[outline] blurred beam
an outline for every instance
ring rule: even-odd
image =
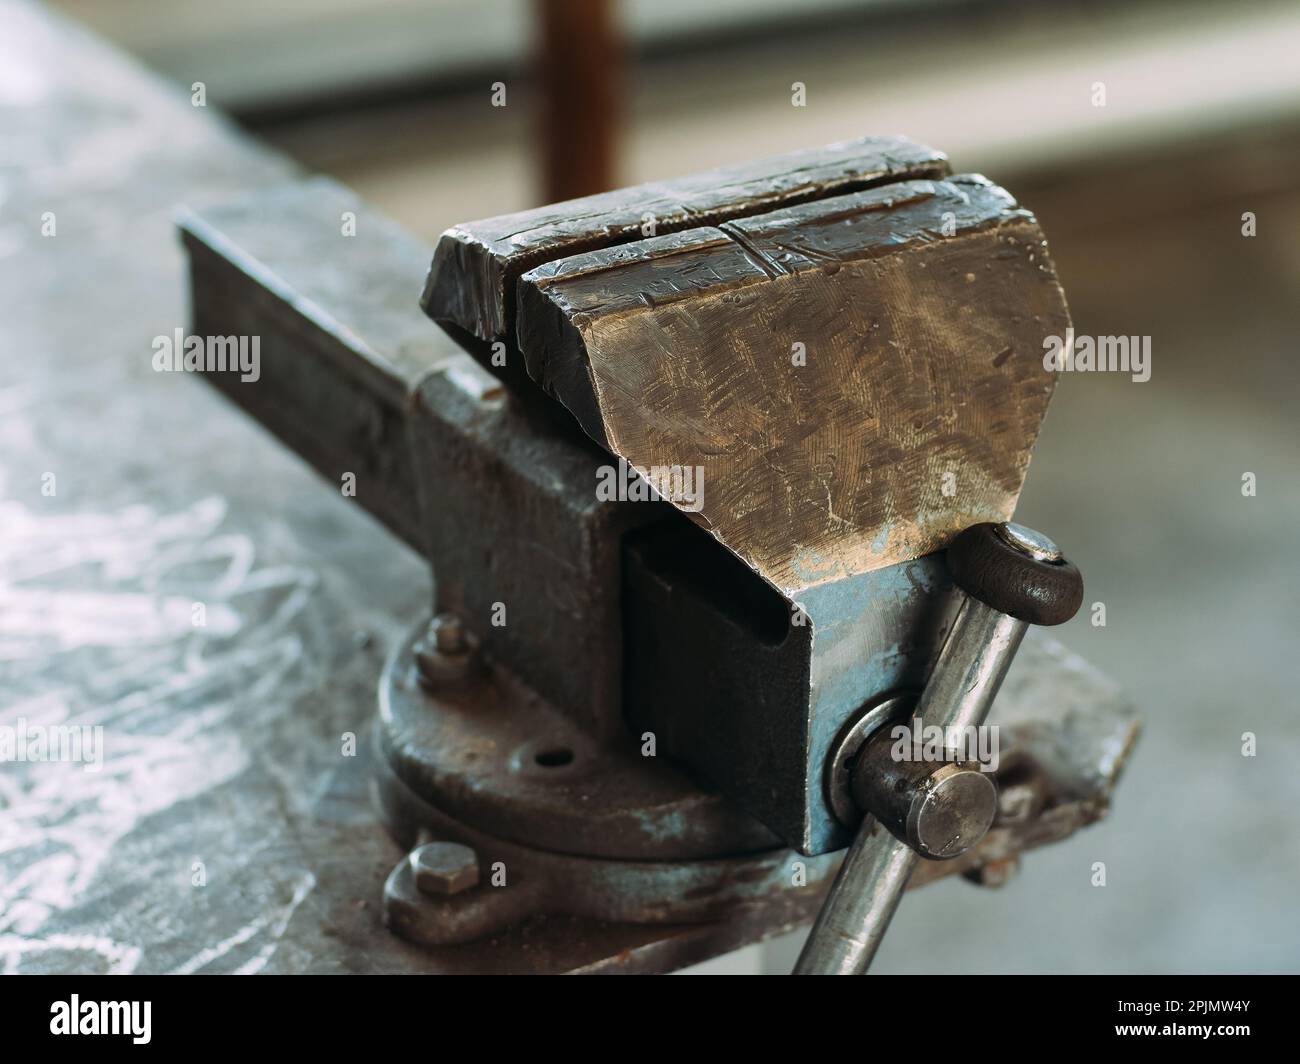
[[[593,194],[615,187],[615,156],[621,101],[623,54],[613,0],[535,0],[538,29],[538,75],[541,92],[540,148],[542,163],[541,202],[551,203]]]

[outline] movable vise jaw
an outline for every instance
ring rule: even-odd
[[[230,393],[331,478],[348,463],[374,482],[364,504],[433,563],[436,619],[397,650],[381,682],[375,778],[385,822],[411,853],[386,885],[385,918],[399,934],[434,947],[489,940],[530,919],[560,916],[639,928],[617,951],[652,969],[669,968],[808,921],[863,816],[851,765],[883,703],[910,712],[973,592],[956,586],[944,552],[963,530],[1010,520],[1056,377],[1042,362],[1043,340],[1069,328],[1068,310],[1035,218],[982,176],[951,176],[943,154],[901,138],[868,138],[454,227],[435,247],[420,305],[474,360],[444,345],[422,350],[410,309],[386,306],[421,245],[378,220],[370,275],[330,288],[335,314],[289,291],[283,267],[240,243],[267,203],[233,205],[186,221],[197,330],[263,329],[263,393]],[[913,884],[953,870],[994,881],[1024,847],[1062,837],[1100,815],[1137,731],[1132,710],[1107,682],[1048,639],[1030,638],[997,703],[1005,727],[1001,796],[979,844],[911,876]],[[319,181],[276,192],[283,210],[325,216],[347,195]],[[583,962],[557,954],[552,970],[607,965],[615,946],[592,931]],[[282,303],[232,298],[250,285],[271,289]],[[316,409],[291,400],[309,373]],[[294,255],[305,288],[321,281]]]

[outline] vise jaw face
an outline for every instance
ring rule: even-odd
[[[609,522],[622,536],[619,596],[623,631],[618,713],[636,734],[654,732],[660,749],[727,794],[803,853],[823,853],[847,841],[825,800],[823,768],[834,739],[861,706],[887,689],[922,684],[953,612],[953,594],[939,553],[954,534],[971,524],[1011,517],[1056,377],[1041,360],[1044,340],[1069,328],[1068,310],[1035,218],[1004,191],[977,175],[950,177],[942,154],[904,140],[876,138],[456,227],[444,234],[435,252],[422,306],[507,384],[520,405],[563,407],[607,457],[651,478],[661,469],[693,471],[690,495],[663,494],[675,520]]]

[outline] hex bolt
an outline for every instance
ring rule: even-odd
[[[480,663],[477,640],[466,629],[458,616],[447,611],[436,615],[412,648],[421,681],[427,687],[433,689],[460,684],[473,678],[478,671]]]
[[[426,896],[443,897],[459,894],[477,885],[479,878],[478,858],[476,852],[466,845],[450,842],[431,842],[418,847],[411,852],[408,858],[417,889]]]
[[[435,616],[429,625],[429,634],[432,638],[437,651],[446,654],[460,653],[466,649],[465,633],[460,618],[453,613],[442,613]]]

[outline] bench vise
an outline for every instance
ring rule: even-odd
[[[530,935],[543,958],[532,971],[669,970],[812,921],[850,843],[893,853],[889,899],[848,917],[879,924],[852,960],[812,956],[804,970],[862,970],[902,890],[954,871],[990,885],[1004,880],[1023,849],[1060,839],[1101,816],[1137,733],[1135,712],[1103,676],[1034,631],[1007,673],[1026,621],[1054,623],[1075,610],[1082,592],[1051,543],[1009,524],[1056,378],[1043,362],[1044,341],[1071,323],[1037,220],[986,178],[951,174],[942,152],[895,137],[862,139],[454,227],[431,250],[327,181],[297,182],[185,217],[195,333],[261,336],[261,381],[253,388],[221,374],[209,378],[319,469],[432,563],[434,611],[393,654],[381,679],[373,753],[375,791],[384,824],[407,850],[384,885],[384,920],[443,970],[482,970],[494,948]],[[982,662],[977,612],[990,633],[1021,625],[963,723],[978,726],[991,702],[1001,736],[995,790],[961,764],[898,784],[916,800],[890,823],[871,736],[933,706],[961,643]],[[854,880],[836,885],[834,900],[865,895]],[[355,215],[354,237],[339,239],[337,217]],[[955,821],[961,845],[933,839]]]

